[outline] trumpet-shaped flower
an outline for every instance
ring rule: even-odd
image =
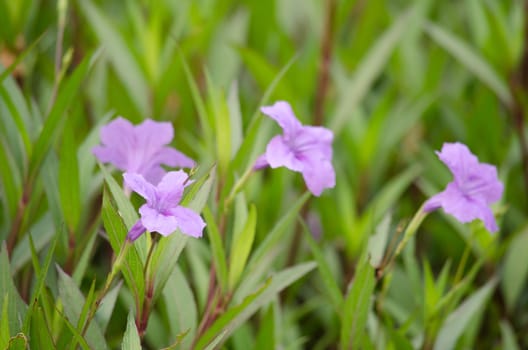
[[[119,117],[101,128],[100,134],[103,145],[94,147],[91,152],[103,163],[111,163],[120,170],[128,172],[141,174],[151,183],[158,183],[165,173],[162,164],[173,167],[194,167],[194,161],[182,153],[166,145],[171,142],[174,133],[172,124],[168,122],[158,122],[148,119],[136,127],[123,117]]]
[[[503,185],[498,179],[496,167],[489,164],[479,162],[476,156],[472,154],[466,145],[459,143],[445,143],[442,148],[437,154],[440,159],[449,169],[453,175],[454,179],[449,183],[444,191],[437,194],[430,198],[424,205],[424,211],[429,212],[441,207],[448,213],[452,215],[459,221],[463,223],[471,222],[476,219],[481,219],[489,231],[496,232],[498,229],[494,216],[489,206],[501,198],[503,191]]]
[[[178,229],[184,234],[195,237],[201,237],[205,224],[200,215],[188,208],[183,207],[179,205],[183,194],[184,189],[190,182],[186,173],[180,170],[166,173],[157,186],[153,185],[145,179],[142,175],[134,173],[124,173],[124,179],[125,183],[128,187],[141,196],[146,199],[146,203],[140,207],[139,212],[141,217],[133,226],[130,230],[127,236],[128,240],[133,241],[146,231],[157,232],[164,236],[170,235]]]
[[[275,168],[283,166],[294,171],[302,173],[307,187],[315,196],[319,196],[324,189],[335,187],[335,172],[331,162],[333,134],[329,129],[323,127],[303,126],[296,118],[289,104],[283,101],[278,101],[273,105],[260,108],[262,112],[276,121],[283,130],[283,134],[273,137],[267,146],[265,154],[258,158],[255,165],[256,169],[268,166]]]

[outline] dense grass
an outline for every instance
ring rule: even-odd
[[[337,349],[528,349],[528,214],[528,143],[526,136],[528,65],[525,3],[519,0],[404,1],[360,0],[247,0],[77,1],[0,0],[0,238],[0,348],[120,348]],[[125,196],[121,171],[98,162],[90,150],[100,142],[99,129],[119,115],[137,124],[148,118],[171,122],[176,132],[172,145],[198,162],[182,203],[201,213],[207,225],[202,239],[189,238],[178,232],[166,237],[145,234],[131,245],[124,243],[127,232],[137,219],[141,196]],[[505,190],[501,200],[492,206],[500,231],[491,235],[479,220],[465,225],[440,210],[427,215],[417,229],[408,225],[426,199],[444,188],[452,176],[434,153],[446,142],[464,142],[481,161],[496,165]],[[258,109],[279,100],[289,101],[303,125],[322,125],[332,130],[336,186],[317,197],[309,195],[301,175],[283,168],[251,171],[253,163],[280,129]],[[405,232],[409,240],[399,256],[394,253]]]

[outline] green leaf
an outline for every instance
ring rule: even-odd
[[[231,140],[232,136],[231,134],[230,115],[228,107],[224,97],[222,91],[214,85],[207,70],[205,73],[211,113],[214,123],[216,146],[216,151],[218,162],[218,167],[221,174],[224,174],[228,167],[231,156]]]
[[[379,267],[385,254],[388,239],[390,231],[391,218],[391,214],[387,213],[383,218],[376,228],[375,233],[371,235],[368,241],[367,251],[370,258],[370,262],[373,267]]]
[[[104,177],[106,183],[109,189],[126,226],[129,227],[133,226],[138,219],[138,216],[134,208],[125,194],[123,188],[119,186],[115,180],[108,171],[105,166],[99,163],[99,167]],[[126,236],[122,238],[121,242],[123,241]]]
[[[372,85],[376,79],[385,68],[388,61],[397,45],[408,27],[408,23],[416,11],[412,8],[399,15],[396,20],[371,47],[356,69],[353,78],[347,83],[342,92],[335,113],[330,123],[330,127],[336,134],[340,132],[350,116],[358,107],[360,103],[370,90]]]
[[[27,349],[28,341],[27,337],[22,333],[18,333],[18,334],[10,339],[8,347],[9,350],[25,350]]]
[[[136,108],[139,115],[144,116],[149,115],[149,98],[148,83],[142,71],[140,66],[134,57],[131,49],[127,46],[125,41],[117,30],[113,26],[111,21],[89,0],[77,2],[78,3],[99,40],[102,42],[114,69],[122,82]]]
[[[45,318],[44,313],[41,307],[35,306],[31,319],[31,325],[29,337],[30,341],[30,349],[56,349],[57,347],[54,343],[54,338],[50,331],[49,325]]]
[[[205,103],[200,93],[197,82],[196,82],[181,50],[178,50],[184,71],[185,75],[191,94],[195,107],[197,110],[198,115],[202,129],[203,138],[206,143],[208,149],[212,149],[213,131],[213,127],[212,122],[210,122]]]
[[[139,336],[132,311],[130,311],[127,318],[127,325],[125,333],[123,337],[122,345],[121,350],[142,350],[141,344],[141,340]]]
[[[469,325],[471,320],[479,313],[483,312],[487,301],[491,295],[497,283],[497,279],[493,279],[468,298],[454,311],[446,318],[439,332],[434,345],[434,350],[449,350],[454,349],[458,340]]]
[[[103,194],[102,215],[104,226],[109,238],[109,241],[115,254],[118,254],[125,239],[127,234],[127,230],[121,218],[110,201],[107,190]],[[130,247],[126,257],[126,267],[121,270],[129,288],[135,293],[138,300],[143,300],[145,293],[145,281],[143,273],[143,263],[136,249],[136,243]]]
[[[101,329],[104,333],[112,316],[114,312],[114,308],[120,291],[122,286],[122,281],[121,281],[104,296],[98,309],[95,316],[99,324]]]
[[[18,332],[21,328],[19,321],[25,318],[27,307],[21,298],[14,284],[11,274],[11,270],[5,242],[2,243],[0,251],[0,296],[2,304],[0,306],[0,310],[3,310],[4,306],[3,305],[6,300],[7,304],[8,323],[10,332]]]
[[[64,129],[62,144],[60,149],[59,168],[59,175],[58,179],[60,199],[63,216],[68,226],[69,232],[75,232],[77,226],[80,218],[81,212],[79,173],[76,142],[74,126],[71,118],[69,118]]]
[[[53,221],[50,211],[44,215],[28,229],[28,234],[23,237],[21,241],[19,241],[12,252],[11,263],[12,274],[16,274],[31,258],[31,253],[29,240],[30,236],[34,243],[36,251],[40,251],[52,240],[56,233],[56,229],[53,223]]]
[[[244,227],[241,232],[237,233],[233,236],[232,247],[230,253],[228,283],[230,290],[237,284],[242,273],[246,265],[247,260],[252,247],[255,235],[257,216],[256,207],[252,204],[250,207],[249,214]]]
[[[85,301],[84,297],[72,278],[65,273],[57,265],[58,277],[58,283],[59,297],[61,298],[64,308],[64,312],[66,316],[73,325],[77,324],[81,316],[81,315]],[[90,347],[96,349],[107,349],[107,345],[102,332],[95,320],[90,323],[85,338]]]
[[[1,312],[2,316],[0,320],[0,349],[6,349],[9,342],[10,337],[9,318],[8,309],[9,303],[8,294],[4,294]]]
[[[212,255],[217,276],[219,284],[223,292],[227,291],[227,285],[228,279],[226,257],[225,251],[220,233],[217,226],[213,216],[211,212],[206,205],[203,212],[204,218],[207,225],[207,229],[208,235],[211,245]]]
[[[254,349],[257,350],[261,350],[276,349],[278,345],[276,341],[275,328],[275,309],[272,304],[268,308],[268,309],[262,317],[259,323],[258,335],[257,333]]]
[[[323,289],[328,295],[336,312],[340,312],[344,301],[342,293],[331,270],[329,265],[325,258],[323,252],[319,247],[308,227],[303,221],[301,221],[305,234],[305,239],[309,246],[316,261],[324,285]]]
[[[343,308],[340,341],[340,349],[360,349],[363,337],[366,336],[366,325],[368,313],[371,308],[371,297],[374,291],[375,283],[375,272],[368,259],[368,254],[363,254],[359,260],[354,279],[349,286],[349,290],[346,296]]]
[[[528,245],[528,228],[527,228],[513,238],[509,244],[508,249],[506,253],[502,270],[501,287],[508,310],[513,311],[524,287],[528,276],[528,255],[525,250]]]
[[[520,348],[517,342],[515,333],[510,324],[505,320],[501,320],[500,323],[501,336],[502,340],[502,345],[501,349],[506,350],[520,350]]]
[[[91,61],[90,57],[86,57],[81,64],[77,66],[73,74],[67,78],[59,89],[56,100],[45,122],[42,130],[34,145],[29,168],[29,179],[32,180],[36,178],[45,157],[62,130],[63,122],[65,119],[63,116],[66,110],[72,102],[78,91],[81,91],[80,86],[88,71]]]
[[[284,234],[292,232],[287,230],[294,221],[303,205],[309,197],[311,193],[307,192],[299,198],[276,224],[266,237],[255,249],[248,263],[243,277],[240,284],[235,292],[234,301],[244,297],[260,283],[264,274],[268,273],[271,266],[274,261],[276,256],[284,246],[282,243],[285,239]]]
[[[509,90],[503,79],[498,75],[484,58],[480,56],[467,44],[459,38],[431,22],[428,22],[423,25],[426,32],[434,41],[457,59],[465,68],[471,72],[494,92],[497,96],[506,106],[510,106],[513,100]]]
[[[42,300],[42,293],[51,263],[53,259],[57,242],[61,234],[57,233],[48,250],[44,263],[42,267],[39,265],[39,261],[34,244],[33,243],[32,236],[28,235],[29,240],[30,244],[30,249],[33,261],[33,265],[37,279],[31,297],[32,303],[29,309],[24,322],[24,328],[23,330],[26,334],[29,330],[30,322],[33,316],[33,314],[39,307],[37,301]]]
[[[258,52],[246,47],[240,47],[238,49],[240,56],[262,90],[265,90],[273,82],[273,78],[279,76],[279,70],[268,62],[270,61],[266,59]],[[282,80],[281,83],[277,82],[274,93],[275,96],[280,96],[280,98],[289,101],[295,100],[293,90],[286,81]]]
[[[190,348],[191,343],[198,324],[198,314],[195,296],[189,284],[188,278],[184,275],[179,266],[176,266],[169,278],[162,292],[166,307],[169,323],[170,335],[184,344],[182,348]],[[184,335],[183,339],[180,337]]]
[[[20,173],[12,156],[8,153],[8,149],[5,140],[0,140],[0,164],[4,164],[0,169],[0,176],[2,183],[0,190],[2,193],[3,202],[5,203],[7,215],[6,216],[9,220],[15,217],[16,211],[18,207],[18,201],[22,193],[22,188],[20,178],[21,178]]]
[[[197,342],[195,349],[216,349],[241,325],[249,319],[254,313],[277,297],[278,293],[305,275],[316,267],[315,262],[309,262],[300,264],[277,273],[270,277],[266,283],[254,293],[245,298],[241,304],[230,308],[216,320]]]

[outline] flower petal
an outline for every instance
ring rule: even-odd
[[[253,167],[254,170],[259,170],[269,166],[269,164],[266,158],[266,154],[263,154],[256,159],[254,164]]]
[[[165,236],[170,235],[178,229],[178,220],[172,214],[166,215],[161,213],[145,204],[139,210],[141,217],[141,221],[144,227],[148,230],[152,232],[157,232]]]
[[[143,225],[140,218],[133,226],[132,226],[127,235],[127,240],[131,241],[132,242],[134,241],[142,235],[146,230],[146,229]]]
[[[122,170],[129,170],[129,160],[128,155],[131,149],[135,149],[134,126],[127,120],[121,117],[117,118],[101,128],[100,135],[103,146],[97,146],[92,149],[93,154],[103,163],[111,163],[118,168]]]
[[[174,207],[178,205],[183,195],[184,187],[191,183],[188,179],[188,175],[184,171],[180,170],[181,171],[176,171],[168,172],[161,180],[157,186],[158,193],[160,200],[160,208],[165,209],[169,209]]]
[[[178,207],[171,209],[171,213],[177,220],[180,231],[184,234],[194,237],[201,237],[203,233],[203,229],[206,225],[202,218],[197,213],[190,209],[184,207],[178,206]]]
[[[261,107],[261,112],[265,114],[275,120],[281,127],[286,135],[293,134],[299,129],[302,125],[295,116],[292,109],[288,102],[282,101],[277,101],[274,105],[270,106],[265,106]]]
[[[173,148],[169,147],[162,147],[153,157],[152,163],[157,164],[163,164],[171,167],[186,168],[191,168],[195,166],[195,161],[190,158],[181,152],[180,152]]]
[[[458,183],[465,182],[474,169],[478,167],[479,163],[477,157],[471,153],[469,149],[466,145],[457,142],[455,143],[444,143],[441,151],[436,153],[443,163],[449,168]]]
[[[485,163],[481,163],[471,171],[469,175],[463,183],[458,182],[459,187],[463,189],[465,194],[471,197],[487,204],[491,204],[497,201],[501,198],[504,189],[503,184],[499,181],[496,167]]]
[[[484,202],[475,200],[467,196],[460,190],[455,182],[450,182],[443,192],[437,194],[429,199],[424,206],[424,211],[428,212],[436,209],[442,207],[445,212],[455,217],[460,223],[467,223],[480,218],[484,223],[487,229],[492,232],[496,232],[498,229],[495,219],[491,211]]]
[[[162,146],[169,144],[172,140],[174,135],[173,125],[169,122],[160,122],[154,121],[150,119],[146,119],[144,122],[136,126],[136,135],[138,142],[142,147],[156,149],[156,150]]]
[[[295,157],[295,154],[289,145],[285,141],[282,135],[277,135],[268,143],[266,151],[266,159],[269,164],[272,168],[283,166],[295,171],[301,171],[303,168],[303,164],[300,160]]]
[[[158,165],[153,167],[152,168],[151,166],[149,170],[145,172],[144,176],[145,180],[153,185],[157,185],[165,175],[167,173],[165,169]]]
[[[297,133],[293,141],[295,152],[296,154],[311,155],[311,157],[317,157],[320,159],[332,160],[332,149],[333,133],[329,129],[322,127],[303,126]]]
[[[335,187],[335,172],[333,167],[330,161],[324,160],[325,161],[313,162],[306,162],[302,172],[306,185],[312,194],[316,196],[320,196],[324,189],[329,188]]]
[[[157,198],[156,193],[156,189],[151,183],[147,182],[143,176],[139,174],[133,173],[125,173],[123,176],[126,185],[135,192],[137,193],[147,200],[147,203],[151,204],[156,202]]]

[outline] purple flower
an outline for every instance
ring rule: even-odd
[[[183,207],[179,205],[183,194],[184,188],[191,183],[186,173],[182,170],[169,172],[163,177],[157,186],[151,185],[142,175],[133,173],[124,173],[124,180],[127,186],[147,200],[146,203],[140,207],[139,212],[141,217],[133,226],[128,233],[127,239],[133,241],[146,231],[157,232],[164,236],[170,235],[178,229],[184,234],[195,237],[201,237],[205,224],[201,217],[191,209]]]
[[[158,183],[166,172],[160,165],[162,164],[173,167],[194,167],[194,161],[182,153],[166,145],[172,141],[174,131],[171,122],[158,122],[148,119],[136,127],[123,117],[119,117],[101,128],[100,134],[103,145],[94,147],[92,151],[101,162],[111,163],[119,169],[128,172],[141,174],[151,183]]]
[[[486,228],[491,232],[496,232],[498,229],[494,216],[489,206],[501,198],[503,191],[503,185],[498,179],[496,167],[489,164],[479,162],[476,156],[472,154],[466,145],[459,143],[444,143],[441,152],[437,152],[438,157],[449,169],[453,175],[454,180],[448,184],[444,191],[433,196],[424,205],[424,211],[429,212],[438,208],[442,207],[446,213],[453,215],[457,220],[463,223],[471,222],[475,219],[481,219],[484,223]]]
[[[331,162],[333,134],[329,129],[323,127],[303,126],[296,118],[289,104],[283,101],[278,101],[272,106],[261,107],[261,111],[276,121],[283,130],[283,134],[273,137],[267,146],[265,154],[259,157],[254,168],[259,169],[268,165],[274,168],[284,166],[294,171],[301,172],[308,188],[315,196],[319,196],[325,188],[333,188],[335,184],[335,173]]]

